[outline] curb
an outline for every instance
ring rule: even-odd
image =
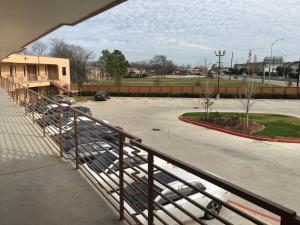
[[[300,143],[300,140],[279,139],[269,138],[255,136],[232,131],[222,128],[213,125],[209,125],[196,120],[188,119],[184,118],[182,114],[181,116],[178,117],[178,119],[184,122],[199,126],[205,127],[206,128],[216,130],[225,133],[241,137],[257,140],[262,141],[274,142],[291,143]]]

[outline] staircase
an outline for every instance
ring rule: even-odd
[[[78,90],[71,90],[70,85],[61,80],[50,80],[50,84],[57,88],[59,90],[63,92],[63,94],[74,95],[76,95],[78,92]]]

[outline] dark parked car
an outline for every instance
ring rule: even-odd
[[[110,94],[104,91],[99,91],[95,94],[94,99],[96,101],[107,101],[105,100],[110,99]]]

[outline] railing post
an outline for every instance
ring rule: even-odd
[[[74,111],[74,122],[73,120],[74,125],[74,129],[75,139],[74,138],[75,144],[75,158],[76,170],[79,169],[79,156],[78,141],[78,128],[77,117],[77,113],[78,112]]]
[[[59,122],[58,120],[59,124],[58,122],[59,130],[59,137],[60,153],[60,158],[64,157],[63,156],[63,141],[62,126],[62,108],[63,107],[59,106]],[[75,122],[75,118],[74,116],[74,120]]]
[[[28,113],[28,105],[29,101],[28,96],[28,90],[24,90],[24,94],[25,108],[25,113],[26,117]]]
[[[20,92],[21,94],[21,88],[18,84],[17,86],[16,92],[17,94],[17,103],[21,108],[21,99],[20,94],[21,96]]]
[[[33,99],[33,95],[34,94],[30,93],[31,102],[32,108],[32,122],[34,125],[35,121],[35,107]]]
[[[11,99],[12,97],[12,86],[10,81],[9,83],[9,95]]]
[[[154,223],[154,198],[154,177],[153,179],[154,173],[154,168],[153,164],[154,164],[153,154],[150,152],[148,152],[148,192],[147,190],[148,196],[148,225],[153,225]]]
[[[296,214],[292,216],[289,215],[285,216],[281,216],[281,220],[280,225],[300,225],[300,218],[296,216]]]
[[[46,133],[46,129],[45,131],[46,127],[45,114],[45,101],[43,96],[42,98],[42,105],[43,119],[43,134],[45,137]]]
[[[17,84],[14,84],[14,100],[18,105],[17,94]]]
[[[119,179],[120,197],[120,201],[119,206],[120,204],[120,209],[119,215],[120,213],[120,218],[118,219],[123,220],[124,218],[124,154],[123,149],[125,138],[123,134],[121,133],[119,133],[119,169]]]
[[[11,83],[10,87],[11,91],[11,96],[12,100],[14,100],[13,87],[13,83],[11,81],[10,85]]]
[[[292,224],[291,221],[288,217],[281,217],[281,220],[280,225],[291,225]]]

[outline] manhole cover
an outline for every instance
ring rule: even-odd
[[[154,128],[151,130],[156,131],[160,131],[160,129],[158,128]]]

